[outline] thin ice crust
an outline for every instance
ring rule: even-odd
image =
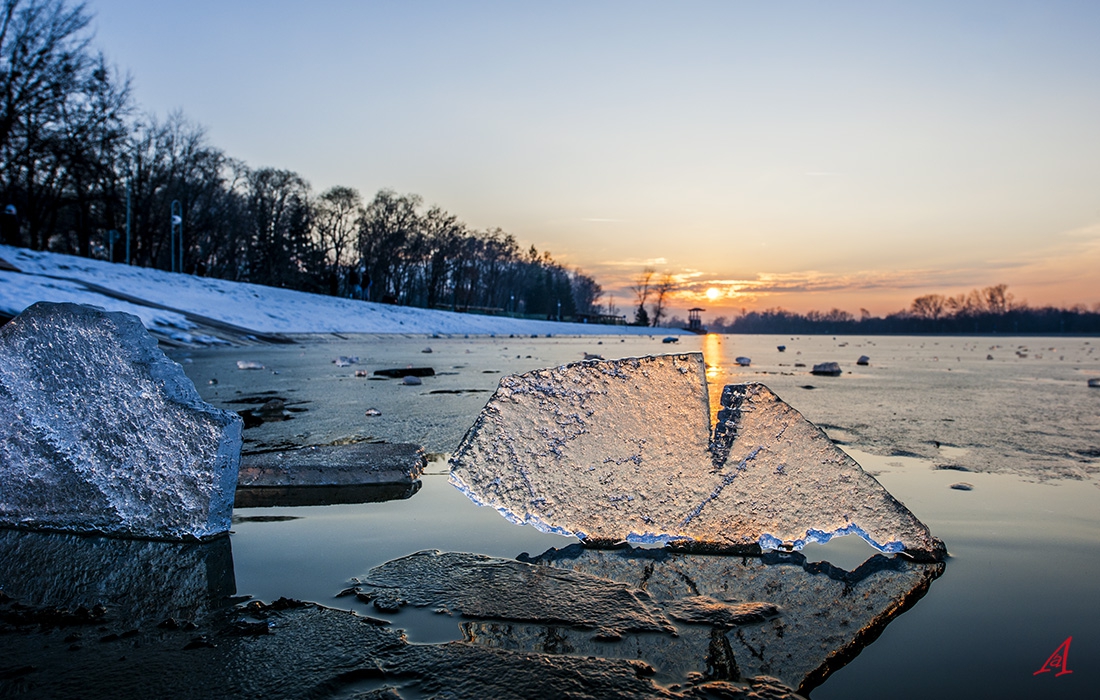
[[[760,383],[726,386],[716,428],[711,438],[704,362],[698,353],[578,363],[504,378],[452,459],[451,482],[477,503],[494,507],[511,521],[545,531],[577,536],[588,544],[661,543],[699,551],[755,552],[783,547],[796,549],[843,534],[858,534],[882,552],[905,552],[919,558],[941,558],[945,549],[913,515],[817,428]]]

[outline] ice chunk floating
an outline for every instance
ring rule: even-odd
[[[170,540],[204,539],[229,531],[241,444],[241,418],[203,402],[180,366],[164,356],[137,317],[73,304],[37,303],[0,329],[0,526]]]
[[[946,554],[943,543],[820,430],[760,383],[727,385],[712,435],[703,355],[690,353],[604,361],[588,361],[504,378],[451,459],[451,482],[478,504],[494,507],[509,520],[550,532],[577,536],[588,544],[669,543],[696,550],[754,553],[764,549],[799,549],[809,542],[824,543],[836,535],[857,534],[880,551],[936,560]]]

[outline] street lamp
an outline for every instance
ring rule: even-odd
[[[177,246],[177,237],[178,239],[178,246],[179,272],[183,272],[183,249],[182,226],[183,222],[182,215],[182,208],[179,200],[173,200],[171,204],[171,237],[172,257],[172,271],[176,272]]]

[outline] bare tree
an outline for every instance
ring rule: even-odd
[[[606,309],[606,313],[611,316],[619,316],[619,309],[615,303],[615,299],[614,295],[609,295],[608,301]],[[1100,307],[1100,303],[1098,303],[1098,307]]]
[[[1007,285],[1002,283],[994,286],[987,287],[982,290],[982,295],[989,313],[1000,315],[1007,313],[1012,308],[1013,302],[1013,295],[1007,292]]]
[[[92,65],[88,29],[91,19],[82,3],[71,7],[63,0],[4,0],[0,13],[0,150],[7,147],[17,124],[31,115],[52,114],[70,94],[75,91],[82,76]]]
[[[315,229],[319,246],[324,255],[328,267],[327,286],[329,294],[341,296],[347,293],[342,284],[345,279],[347,270],[356,262],[354,258],[356,237],[364,214],[362,197],[356,188],[342,186],[334,186],[320,195],[317,202]]]
[[[649,325],[649,317],[645,307],[647,301],[650,293],[651,280],[656,271],[651,268],[646,268],[638,276],[635,283],[630,288],[634,295],[637,304],[635,314],[635,325]]]
[[[917,317],[934,321],[939,320],[943,315],[947,307],[947,298],[939,294],[928,294],[917,298],[912,302],[911,311]]]
[[[670,293],[676,289],[676,281],[672,274],[665,272],[658,283],[653,290],[655,297],[652,316],[652,326],[657,327],[665,313],[667,299]]]

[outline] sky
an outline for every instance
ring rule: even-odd
[[[290,2],[286,0],[90,0],[98,48],[131,79],[140,107],[161,116],[177,109],[206,128],[211,143],[252,166],[296,170],[319,192],[337,184],[356,187],[368,201],[382,187],[419,195],[477,229],[498,227],[597,278],[623,314],[635,303],[628,287],[646,267],[679,282],[674,311],[701,305],[710,317],[768,308],[895,312],[925,293],[955,294],[999,283],[1029,305],[1100,305],[1100,3],[1091,2],[559,2]]]

